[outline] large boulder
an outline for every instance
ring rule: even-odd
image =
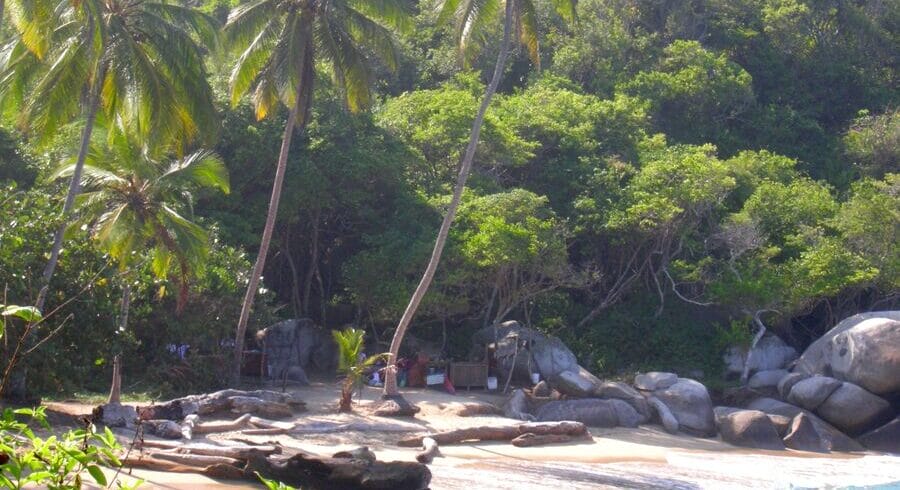
[[[816,375],[800,381],[793,385],[787,397],[788,402],[806,409],[814,411],[833,393],[844,383],[834,378]]]
[[[813,424],[817,432],[821,437],[828,449],[834,451],[860,451],[865,450],[861,445],[833,426],[818,417],[812,413],[799,407],[778,400],[763,397],[752,401],[747,407],[749,409],[762,411],[768,414],[774,414],[793,418],[800,414],[806,415]]]
[[[787,370],[781,369],[774,370],[769,370],[759,371],[750,378],[748,382],[748,386],[755,389],[776,387],[783,378],[789,374]]]
[[[828,442],[820,435],[810,417],[803,413],[801,413],[794,417],[791,423],[789,433],[785,436],[783,440],[786,447],[797,450],[815,452],[828,452]]]
[[[895,322],[900,321],[900,311],[880,311],[856,314],[843,320],[807,348],[797,362],[794,370],[801,373],[812,374],[824,374],[860,385],[877,394],[885,394],[900,391],[900,376],[896,375],[900,361],[900,330]]]
[[[545,339],[534,343],[531,351],[535,366],[543,379],[551,379],[563,372],[568,371],[578,371],[578,362],[576,357],[561,340],[555,337],[548,337]]]
[[[514,379],[523,383],[529,383],[532,371],[538,372],[543,380],[552,380],[565,371],[578,372],[580,368],[576,357],[572,352],[559,338],[545,335],[531,328],[526,327],[515,321],[507,321],[495,326],[491,326],[477,331],[473,336],[472,357],[477,358],[484,355],[486,345],[494,344],[494,355],[497,361],[497,368],[500,379],[506,379],[512,370]],[[524,344],[530,352],[521,352]]]
[[[894,415],[890,404],[885,400],[852,383],[845,382],[834,391],[815,411],[819,416],[851,436],[855,436],[875,428],[885,423]],[[798,384],[793,387],[796,391]]]
[[[561,393],[571,397],[584,398],[592,397],[597,389],[601,384],[600,380],[585,369],[576,365],[574,370],[569,370],[563,371],[550,378],[550,382],[553,387]]]
[[[612,399],[608,400],[596,399],[580,399],[576,400],[564,400],[548,402],[538,409],[535,416],[538,421],[560,421],[569,420],[581,422],[588,426],[601,427],[635,427],[645,421],[631,406],[622,400]]]
[[[782,450],[785,446],[775,426],[765,412],[753,410],[738,410],[716,418],[716,423],[720,434],[724,441],[737,446],[761,449]]]
[[[297,371],[290,373],[291,367],[299,366],[303,372],[316,371],[324,372],[333,371],[337,363],[337,349],[330,332],[317,326],[309,319],[292,319],[277,323],[257,333],[257,340],[262,344],[267,366],[266,375],[276,379],[283,379],[288,373],[293,377],[298,377]]]
[[[697,381],[685,378],[679,378],[675,383],[667,388],[654,391],[653,395],[666,405],[678,422],[681,430],[690,434],[702,437],[711,437],[716,435],[715,419],[709,394],[705,386]]]
[[[640,414],[648,420],[651,416],[651,411],[648,403],[645,397],[639,392],[627,384],[619,382],[608,381],[602,383],[596,387],[593,394],[598,398],[609,399],[619,399],[628,403]]]
[[[872,450],[900,454],[900,416],[884,425],[865,434],[859,437],[857,440],[867,448]]]
[[[652,406],[656,413],[657,417],[664,428],[669,433],[674,434],[679,431],[679,424],[677,420],[666,405],[662,401],[655,397],[652,396],[648,398],[648,403]]]
[[[659,389],[664,389],[669,387],[676,383],[678,379],[677,375],[673,373],[663,372],[649,372],[635,375],[634,385],[638,389],[648,391],[653,391]]]
[[[787,399],[788,396],[794,385],[799,382],[810,377],[810,374],[798,373],[789,373],[782,378],[777,384],[777,389],[778,393],[782,399]]]
[[[749,362],[749,373],[761,371],[782,369],[798,358],[797,350],[788,345],[776,335],[768,333],[762,337],[753,350],[753,355]],[[727,373],[734,375],[739,375],[743,372],[748,355],[744,350],[738,347],[732,347],[725,354],[724,358]]]

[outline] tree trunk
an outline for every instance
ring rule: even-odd
[[[551,435],[563,435],[581,437],[589,436],[589,431],[583,423],[572,421],[560,421],[556,422],[532,422],[507,426],[484,426],[459,429],[436,433],[429,435],[406,438],[397,442],[400,447],[422,447],[426,438],[430,438],[440,445],[455,444],[467,441],[510,441],[524,434],[533,434],[538,436]]]
[[[100,103],[101,79],[106,69],[101,68],[97,73],[95,85],[92,89],[88,105],[85,126],[82,131],[82,136],[74,170],[69,185],[62,212],[62,221],[55,233],[49,260],[42,274],[41,285],[35,305],[36,309],[43,310],[49,289],[49,285],[56,268],[61,250],[65,231],[68,225],[70,215],[76,196],[80,193],[82,173],[88,151],[97,113]]]
[[[308,269],[304,280],[303,299],[302,303],[304,307],[304,315],[310,316],[310,307],[309,309],[312,281],[317,271],[318,263],[318,250],[319,222],[321,213],[321,209],[317,209],[313,217],[312,222],[313,227],[312,232],[312,238],[310,246],[310,259]]]
[[[115,355],[113,361],[113,371],[110,392],[107,403],[110,404],[118,404],[121,400],[121,355]]]
[[[512,27],[512,14],[515,0],[506,0],[503,38],[492,78],[480,106],[471,130],[469,143],[461,163],[452,198],[440,228],[431,257],[421,280],[411,298],[394,334],[390,349],[389,364],[385,372],[384,396],[391,397],[399,395],[396,378],[396,364],[400,345],[412,319],[421,301],[431,284],[448,237],[450,227],[458,209],[467,179],[470,173],[486,112],[497,89],[504,70],[509,49]]]
[[[296,127],[300,132],[305,128],[308,118],[308,112],[309,100],[312,96],[311,78],[306,73],[310,68],[306,66],[311,60],[311,46],[306,46],[301,54],[302,59],[299,64],[302,73],[297,88],[294,105],[290,110],[285,127],[265,224],[256,261],[254,265],[243,301],[235,336],[233,384],[238,385],[240,381],[244,342],[249,315],[254,301],[264,267],[275,224],[291,142]],[[302,16],[306,20],[301,28],[309,33],[311,26],[309,16]],[[302,118],[297,125],[298,115],[302,109]]]

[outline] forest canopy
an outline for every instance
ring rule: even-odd
[[[435,341],[452,355],[465,355],[471,332],[490,323],[514,319],[563,338],[588,368],[610,376],[639,369],[702,370],[709,378],[720,375],[724,342],[750,336],[753,316],[765,310],[767,324],[796,347],[803,347],[843,317],[861,311],[900,306],[900,102],[897,67],[900,38],[900,2],[872,0],[580,0],[575,23],[568,23],[546,2],[535,2],[541,41],[538,60],[527,47],[515,47],[486,117],[473,171],[434,283],[411,326],[413,335]],[[88,65],[72,64],[54,80],[38,79],[21,60],[24,51],[9,21],[24,22],[21,11],[6,12],[0,28],[0,102],[0,277],[5,303],[34,304],[65,198],[64,167],[73,163],[87,115],[77,102],[97,97],[97,123],[86,162],[84,194],[76,201],[44,312],[58,310],[46,331],[62,326],[28,361],[38,390],[50,393],[106,388],[101,375],[116,354],[143,361],[124,366],[134,388],[178,392],[218,386],[262,230],[283,129],[291,114],[277,102],[294,96],[245,73],[255,61],[226,46],[242,33],[219,32],[239,0],[184,1],[170,3],[200,14],[178,25],[181,61],[170,61],[161,40],[145,39],[147,59],[114,52],[102,93],[91,95],[78,84]],[[432,0],[405,0],[410,25],[392,25],[397,51],[390,51],[378,36],[355,51],[370,71],[354,72],[348,61],[324,56],[309,68],[316,81],[312,103],[288,153],[283,196],[249,329],[250,333],[279,319],[307,317],[328,328],[352,324],[387,342],[428,259],[495,56],[502,23],[483,26],[479,56],[460,60],[453,24],[440,23]],[[253,97],[234,97],[234,76],[244,89],[258,82]],[[139,213],[108,226],[119,205]],[[142,134],[153,148],[135,146],[127,134]],[[159,83],[135,85],[129,74],[138,73]],[[126,326],[120,321],[123,297],[131,303]],[[71,84],[67,100],[48,83]],[[182,86],[169,83],[173,72],[185,75]]]

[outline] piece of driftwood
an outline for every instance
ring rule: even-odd
[[[249,420],[250,424],[258,428],[267,429],[276,429],[290,430],[294,428],[296,424],[290,422],[274,421],[254,416],[251,416]]]
[[[163,460],[150,457],[146,455],[140,456],[131,456],[121,461],[124,468],[141,468],[158,471],[177,473],[193,473],[202,474],[211,478],[238,480],[246,478],[242,468],[229,464],[215,464],[204,466],[187,465],[167,460]]]
[[[237,459],[247,459],[252,456],[261,455],[266,456],[274,454],[280,454],[282,450],[281,446],[271,445],[245,445],[223,446],[208,444],[182,444],[170,441],[163,441],[143,440],[136,445],[140,448],[153,449],[162,449],[184,454],[190,454],[225,457]]]
[[[523,434],[530,433],[537,435],[549,435],[554,434],[576,436],[585,436],[589,435],[587,428],[583,423],[571,421],[562,421],[558,422],[533,422],[510,426],[484,426],[460,429],[423,436],[412,437],[400,440],[397,444],[404,447],[418,447],[422,446],[424,438],[429,437],[433,439],[439,444],[454,444],[466,441],[509,441]]]
[[[193,427],[193,434],[203,434],[224,432],[237,431],[245,428],[251,425],[250,421],[252,417],[250,414],[245,414],[232,421],[216,421],[199,423]]]
[[[245,474],[259,473],[263,477],[306,489],[329,490],[364,490],[373,489],[422,490],[428,488],[431,478],[431,473],[426,465],[414,462],[386,462],[336,458],[320,458],[301,453],[288,458],[252,458],[245,469]]]
[[[242,460],[223,456],[219,456],[196,454],[174,452],[156,451],[147,452],[148,456],[155,459],[171,461],[177,463],[192,466],[199,466],[204,467],[216,464],[227,464],[233,466],[240,466],[243,464]]]
[[[553,434],[545,434],[539,435],[532,433],[525,433],[511,440],[511,445],[518,447],[529,447],[553,444],[569,443],[575,441],[580,441],[590,438],[585,435]]]
[[[288,429],[278,428],[257,428],[253,429],[243,429],[239,431],[241,434],[246,435],[256,436],[265,435],[279,435],[286,434],[290,431]]]
[[[194,430],[199,423],[199,416],[196,414],[192,414],[185,417],[181,424],[181,433],[183,438],[190,440],[192,439]]]
[[[425,437],[422,443],[424,449],[416,454],[416,460],[421,463],[426,464],[430,464],[436,456],[440,455],[438,444],[433,438]]]
[[[183,437],[182,426],[175,421],[163,419],[155,419],[153,420],[145,420],[141,421],[141,425],[145,434],[155,435],[156,436],[167,439],[180,439]]]
[[[287,413],[286,407],[293,411],[300,411],[305,410],[305,403],[288,393],[266,390],[245,391],[241,390],[228,389],[212,393],[188,396],[171,400],[138,409],[142,419],[158,419],[181,420],[191,414],[206,415],[234,409],[237,407],[246,413],[259,413],[266,417],[273,413]]]

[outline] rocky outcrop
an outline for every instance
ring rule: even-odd
[[[900,454],[900,416],[884,425],[861,436],[858,439],[865,447],[871,450],[891,453]]]
[[[652,396],[648,398],[648,403],[653,407],[660,422],[666,431],[672,434],[676,434],[679,430],[679,424],[677,420],[665,404],[656,397]]]
[[[799,357],[797,351],[775,335],[769,333],[762,337],[754,349],[750,360],[749,373],[762,371],[783,369]],[[727,373],[734,375],[742,374],[748,356],[740,347],[732,347],[726,353],[724,357]]]
[[[777,390],[782,399],[787,399],[788,395],[795,384],[809,377],[809,374],[799,373],[790,373],[783,377],[777,384]]]
[[[680,430],[701,437],[711,437],[716,435],[715,419],[713,412],[711,399],[705,386],[697,381],[685,378],[678,378],[674,384],[666,388],[653,391],[653,395],[661,401],[669,410],[678,422]]]
[[[552,386],[561,393],[571,397],[582,398],[586,398],[594,396],[595,390],[600,386],[601,382],[599,379],[585,369],[576,365],[575,370],[562,372],[549,379]]]
[[[535,366],[543,379],[551,379],[560,374],[567,371],[574,372],[578,370],[579,366],[577,359],[570,349],[559,339],[555,337],[546,337],[539,341],[535,341],[531,351]]]
[[[806,409],[814,411],[844,383],[833,378],[822,376],[813,376],[802,380],[792,386],[787,396],[788,402]]]
[[[636,427],[646,420],[624,401],[615,399],[608,400],[594,399],[580,399],[576,400],[564,400],[548,402],[539,408],[535,414],[535,418],[539,421],[563,421],[568,420],[581,422],[588,426],[601,427]]]
[[[900,378],[897,374],[900,367],[900,327],[897,323],[900,319],[900,311],[882,311],[858,314],[844,319],[806,349],[796,364],[795,372],[827,375],[862,386],[873,393],[881,395],[900,391]]]
[[[828,442],[820,435],[811,419],[805,413],[800,413],[793,418],[790,426],[790,430],[785,436],[783,440],[786,447],[797,450],[815,452],[828,452]]]
[[[774,414],[793,418],[800,414],[806,415],[812,423],[828,449],[834,451],[860,451],[865,450],[861,445],[833,426],[818,417],[812,413],[799,407],[777,400],[770,398],[759,398],[748,404],[747,408],[762,411],[768,414]]]
[[[642,373],[635,376],[634,384],[636,388],[640,390],[651,391],[668,388],[677,382],[678,377],[675,373],[661,372],[651,372],[647,373]]]
[[[611,381],[607,381],[600,384],[594,391],[593,395],[599,398],[606,399],[619,399],[624,401],[630,405],[640,414],[647,419],[651,418],[652,413],[649,405],[646,399],[639,391],[624,383]]]
[[[723,441],[737,446],[761,449],[783,450],[785,446],[775,426],[765,412],[753,410],[736,410],[716,418],[716,424]]]
[[[257,333],[257,338],[263,347],[266,360],[266,373],[269,377],[280,380],[285,377],[305,384],[306,373],[312,371],[333,371],[337,363],[337,348],[329,331],[318,327],[310,319],[295,319],[279,322]],[[300,367],[299,371],[290,369],[295,366]]]
[[[788,370],[780,369],[772,370],[759,371],[750,378],[748,382],[748,386],[755,389],[776,387],[778,385],[779,381],[789,374]]]
[[[889,403],[881,398],[852,383],[844,382],[816,409],[816,414],[851,436],[859,435],[884,423],[892,418],[893,412]]]

